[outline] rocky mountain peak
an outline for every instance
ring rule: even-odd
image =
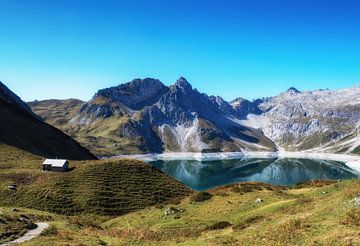
[[[94,98],[102,96],[107,98],[112,101],[121,103],[128,107],[132,109],[139,110],[147,106],[151,105],[155,103],[159,100],[161,96],[167,92],[169,88],[167,87],[157,79],[149,78],[143,79],[135,79],[127,83],[101,90],[100,90],[95,94]]]
[[[285,92],[290,93],[296,93],[294,94],[298,93],[300,93],[302,92],[297,89],[298,88],[293,87],[291,87]]]
[[[180,77],[173,86],[175,88],[180,89],[184,91],[192,91],[193,89],[191,85],[184,77]]]
[[[229,103],[234,107],[234,108],[239,106],[244,102],[248,102],[248,100],[244,98],[240,97],[239,97],[235,99],[230,101]]]

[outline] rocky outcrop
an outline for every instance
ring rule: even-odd
[[[236,118],[237,113],[228,102],[219,97],[211,97],[199,92],[184,78],[180,77],[174,84],[168,87],[164,85],[159,81],[151,78],[134,80],[125,84],[98,91],[90,101],[83,104],[76,114],[68,114],[72,117],[66,118],[69,123],[64,125],[56,125],[73,136],[83,144],[100,155],[116,155],[122,153],[156,152],[171,151],[192,151],[199,152],[257,150],[267,150],[271,151],[276,149],[275,145],[258,130],[241,125]]]
[[[244,110],[242,124],[252,126],[256,126],[264,132],[266,136],[273,140],[277,145],[288,150],[305,150],[316,149],[316,151],[342,152],[357,153],[357,148],[360,144],[358,140],[358,134],[360,115],[360,87],[340,90],[322,90],[301,92],[295,88],[291,88],[277,96],[269,98],[260,99],[250,103],[251,107],[256,107],[256,111],[250,109],[246,113],[245,107],[239,107]],[[235,109],[240,106],[235,101],[231,103]]]
[[[135,110],[142,110],[145,106],[149,106],[157,102],[163,94],[167,92],[170,89],[164,85],[158,80],[150,78],[146,78],[144,79],[135,79],[132,81],[118,86],[100,90],[95,94],[94,98],[101,97],[107,98],[112,102],[122,103],[123,105]]]

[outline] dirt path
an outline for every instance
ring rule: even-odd
[[[22,243],[28,241],[37,237],[46,229],[49,227],[49,224],[44,222],[40,223],[36,223],[37,227],[37,228],[30,230],[24,235],[21,237],[8,243],[2,244],[0,246],[10,246],[10,245]]]

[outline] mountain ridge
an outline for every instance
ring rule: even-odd
[[[276,96],[257,99],[251,101],[240,97],[228,102],[219,96],[209,96],[194,89],[184,77],[180,77],[173,85],[165,86],[160,80],[149,78],[132,80],[130,82],[98,91],[91,100],[82,104],[80,111],[74,111],[64,124],[51,123],[63,130],[97,153],[104,155],[111,155],[125,153],[141,153],[171,151],[179,152],[258,151],[275,151],[279,148],[287,150],[314,150],[336,152],[354,153],[358,150],[357,145],[357,125],[360,120],[360,100],[357,99],[356,94],[360,87],[333,91],[329,90],[301,91],[292,87]],[[29,104],[42,118],[45,114],[33,107],[34,103]],[[351,117],[351,123],[346,123],[345,117]],[[110,148],[109,154],[102,151],[106,148]],[[50,108],[46,114],[53,115]],[[87,133],[81,128],[85,127]],[[95,142],[99,142],[97,147]]]
[[[35,115],[27,104],[21,100],[18,96],[5,86],[4,84],[0,83],[0,144],[10,145],[44,157],[51,158],[57,157],[62,158],[79,160],[90,159],[96,159],[96,157],[70,137],[54,127],[42,121],[39,116]]]
[[[64,124],[56,124],[57,119],[51,122],[57,127],[74,137],[87,147],[100,155],[114,155],[124,153],[136,153],[174,151],[227,151],[250,150],[267,150],[272,151],[276,149],[275,145],[258,130],[240,124],[234,119],[236,113],[228,102],[219,97],[211,97],[195,89],[184,77],[180,77],[173,85],[166,86],[158,80],[150,78],[146,78],[142,80],[136,79],[121,85],[99,90],[92,99],[70,113],[71,117],[63,116]],[[32,109],[43,117],[45,113],[40,111],[38,106],[31,102]],[[46,113],[51,115],[51,109]]]

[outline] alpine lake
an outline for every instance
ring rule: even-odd
[[[360,173],[350,168],[343,162],[327,160],[305,159],[296,159],[284,158],[280,159],[264,158],[244,158],[240,159],[214,160],[209,161],[185,160],[162,160],[150,161],[149,163],[167,174],[175,178],[194,190],[201,191],[211,189],[216,187],[239,182],[247,182],[251,181],[268,183],[273,185],[290,186],[312,180],[321,180],[356,179],[360,177]]]

